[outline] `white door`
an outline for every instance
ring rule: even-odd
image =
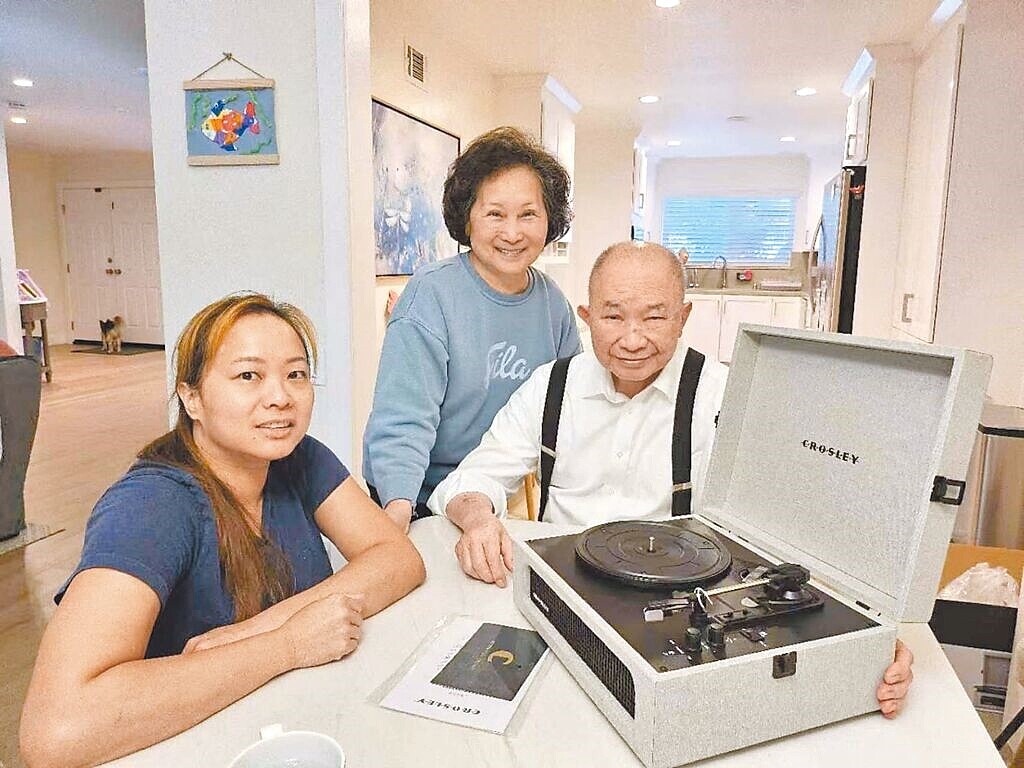
[[[118,189],[67,189],[63,191],[65,244],[70,274],[73,311],[73,339],[100,340],[99,321],[119,315],[125,319],[124,341],[164,344],[156,222],[155,197],[152,187]]]
[[[693,305],[682,332],[682,340],[689,346],[704,354],[710,359],[718,360],[720,313],[720,302],[718,296],[709,296],[697,294],[687,294],[686,299]]]
[[[70,272],[72,303],[73,338],[97,341],[101,339],[99,321],[120,313],[122,305],[117,293],[112,264],[113,253],[110,200],[103,190],[83,189],[69,189],[63,191],[64,221],[66,252]]]
[[[125,340],[133,342],[163,344],[164,340],[162,325],[160,270],[157,243],[155,196],[153,188],[110,189],[112,203],[113,255],[114,280],[119,298],[124,309],[121,313],[125,320]]]
[[[772,321],[772,297],[750,297],[726,296],[723,300],[722,320],[721,325],[719,347],[719,360],[724,363],[730,363],[734,347],[739,324],[746,323],[765,325],[770,325]]]

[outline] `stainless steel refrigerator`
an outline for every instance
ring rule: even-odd
[[[866,174],[866,166],[843,166],[840,173],[827,184],[824,191],[822,214],[815,236],[816,261],[811,272],[812,325],[819,330],[852,333],[860,237]]]

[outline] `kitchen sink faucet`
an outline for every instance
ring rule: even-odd
[[[726,279],[727,262],[724,256],[719,255],[715,257],[712,264],[712,269],[719,260],[721,260],[720,275],[720,281],[719,288],[724,290],[726,287],[727,277]]]

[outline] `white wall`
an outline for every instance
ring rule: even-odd
[[[841,145],[833,152],[820,152],[809,156],[808,186],[806,198],[806,215],[803,232],[798,235],[795,249],[803,248],[810,249],[814,235],[814,231],[821,215],[825,185],[838,174],[842,166],[843,155]]]
[[[109,183],[114,182],[150,182],[154,179],[152,154],[148,152],[104,152],[54,156],[53,160],[57,182],[87,182],[100,181]]]
[[[1021,214],[1021,190],[1024,186],[1024,90],[1019,86],[1024,80],[1024,5],[1018,0],[986,0],[967,4],[956,115],[935,332],[935,343],[965,346],[992,354],[995,360],[988,393],[998,402],[1024,405],[1024,218]]]
[[[485,67],[468,55],[458,39],[450,33],[442,18],[419,0],[374,0],[370,5],[371,90],[374,97],[459,136],[464,148],[473,138],[495,126],[496,97],[493,79]],[[425,54],[427,61],[427,80],[425,90],[404,77],[405,41]]]
[[[498,97],[495,80],[484,66],[470,56],[427,4],[413,0],[374,0],[370,6],[370,85],[372,96],[458,136],[463,150],[476,136],[498,126]],[[389,290],[401,291],[409,279],[402,277],[377,278],[373,301],[374,335],[375,345],[369,359],[375,372],[385,328],[384,309]],[[424,89],[405,77],[404,60],[406,42],[425,54],[427,61],[427,81]],[[373,247],[372,219],[369,219],[370,246]],[[369,211],[372,217],[372,197]]]
[[[559,284],[573,306],[587,303],[587,282],[591,268],[598,255],[611,244],[629,239],[632,208],[632,153],[637,131],[632,127],[612,128],[588,125],[585,118],[577,124],[575,153],[574,236],[570,254],[570,277]]]
[[[651,231],[649,240],[661,242],[664,200],[680,196],[746,194],[772,196],[793,196],[797,198],[794,231],[794,249],[799,249],[803,241],[807,219],[807,206],[810,163],[805,154],[781,154],[773,156],[702,158],[673,158],[661,160],[657,166]]]
[[[4,126],[0,122],[0,338],[4,338],[19,353],[23,348],[17,289],[15,254],[9,188],[7,153]]]
[[[57,184],[52,155],[24,152],[11,152],[8,166],[16,259],[18,267],[29,270],[33,278],[47,295],[47,327],[51,345],[67,343],[69,324],[67,308],[65,272],[61,260],[57,199]]]
[[[325,365],[320,372],[312,430],[350,464],[354,455],[351,422],[351,279],[349,255],[348,138],[349,117],[344,93],[345,56],[342,0],[299,0],[285,4],[267,1],[251,4],[246,13],[230,13],[204,0],[148,0],[145,10],[165,329],[168,338],[176,338],[185,323],[202,306],[230,292],[246,289],[263,291],[304,308],[318,328]],[[186,163],[185,135],[182,129],[182,82],[210,64],[226,49],[276,81],[276,115],[281,164],[272,166],[189,167]],[[219,77],[246,77],[244,70],[227,66],[216,70]]]

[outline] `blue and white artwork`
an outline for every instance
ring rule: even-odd
[[[377,275],[411,275],[418,267],[456,254],[459,246],[449,235],[444,223],[442,209],[443,186],[449,166],[459,154],[459,138],[435,128],[385,104],[375,101],[372,105],[374,191],[375,260]]]

